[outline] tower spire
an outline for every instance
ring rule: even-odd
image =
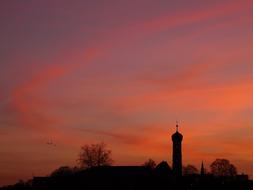
[[[201,167],[201,176],[203,176],[205,174],[204,165],[203,161],[202,160]]]
[[[173,145],[172,156],[172,164],[173,172],[176,177],[178,177],[182,176],[182,145],[183,135],[178,132],[178,126],[179,128],[178,121],[176,121],[176,131],[172,136]]]

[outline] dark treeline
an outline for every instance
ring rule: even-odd
[[[38,190],[61,189],[70,189],[77,190],[81,189],[94,190],[100,190],[104,189],[113,190],[139,190],[143,189],[149,190],[154,189],[158,190],[169,189],[173,190],[180,189],[200,190],[205,189],[209,190],[217,189],[248,190],[253,189],[253,185],[252,181],[248,180],[247,176],[242,175],[230,176],[216,176],[212,174],[190,174],[179,177],[175,177],[169,165],[165,162],[162,162],[154,168],[143,166],[101,166],[84,169],[72,169],[65,167],[60,168],[47,177],[35,177],[27,182],[20,182],[12,186],[4,187],[0,189],[5,190]]]
[[[58,168],[48,176],[42,177],[36,177],[26,182],[21,181],[13,185],[2,187],[1,190],[49,190],[53,189],[94,190],[163,190],[175,190],[179,189],[188,190],[209,190],[220,189],[243,190],[253,190],[253,182],[249,180],[247,175],[242,174],[238,175],[236,167],[227,160],[225,159],[216,159],[210,166],[210,172],[207,172],[202,161],[200,171],[194,165],[187,165],[182,168],[182,175],[178,176],[178,171],[177,173],[170,167],[166,161],[163,161],[157,165],[154,160],[150,159],[145,162],[142,166],[110,166],[114,162],[111,158],[111,151],[106,149],[105,144],[101,143],[100,144],[86,145],[82,147],[78,159],[79,167],[72,168],[67,166]]]

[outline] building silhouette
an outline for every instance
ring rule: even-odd
[[[178,128],[180,127],[176,123],[176,132],[171,136],[173,143],[172,160],[173,158],[172,169],[166,161],[162,161],[154,168],[143,165],[141,166],[96,166],[84,169],[82,168],[71,168],[63,166],[53,172],[51,175],[43,177],[33,177],[33,179],[26,182],[21,181],[13,185],[0,188],[0,190],[47,190],[56,189],[67,190],[71,189],[80,190],[86,189],[91,190],[154,190],[152,189],[161,190],[167,189],[174,190],[201,190],[203,189],[208,190],[219,189],[242,190],[253,190],[253,181],[248,179],[248,175],[243,174],[232,176],[216,176],[210,173],[205,172],[204,162],[201,163],[201,169],[199,173],[185,173],[182,176],[182,145],[183,135],[179,133]]]
[[[172,168],[174,175],[178,177],[182,176],[182,144],[183,136],[182,134],[178,132],[178,122],[176,125],[176,131],[172,136],[173,146],[172,163]]]

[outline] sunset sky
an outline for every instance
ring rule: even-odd
[[[128,0],[123,1],[115,0],[102,1],[96,0],[42,0],[38,1],[28,0],[1,0],[0,5],[0,176],[0,186],[13,183],[20,179],[26,180],[35,176],[44,176],[60,166],[75,166],[81,146],[85,144],[104,142],[111,151],[115,165],[140,165],[150,158],[158,162],[165,160],[171,165],[171,135],[175,130],[176,120],[179,120],[179,131],[184,134],[183,147],[183,164],[193,164],[199,168],[202,160],[207,168],[215,158],[227,158],[235,165],[240,173],[246,173],[253,177],[253,0]],[[52,140],[57,146],[47,145]]]

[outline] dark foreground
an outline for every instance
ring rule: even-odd
[[[248,180],[247,176],[223,177],[215,177],[211,175],[191,175],[180,177],[175,177],[170,170],[161,167],[153,170],[146,167],[123,167],[118,166],[116,167],[101,167],[89,169],[72,173],[64,173],[48,177],[35,177],[26,183],[21,182],[14,185],[0,188],[2,190],[13,189],[36,190],[44,190],[55,189],[59,190],[63,189],[74,190],[137,190],[187,190],[215,190],[220,189],[243,190],[253,190],[253,185],[252,181]]]

